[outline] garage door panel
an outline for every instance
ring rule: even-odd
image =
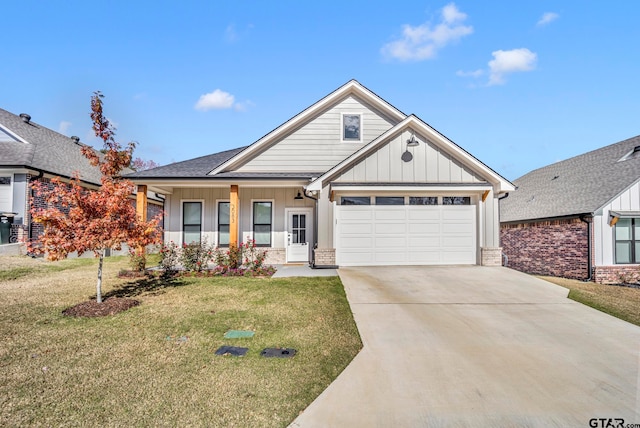
[[[408,223],[408,232],[411,234],[440,234],[440,223]]]
[[[336,206],[336,262],[341,266],[364,265],[459,264],[476,264],[476,206],[372,206]]]
[[[406,245],[406,240],[404,236],[391,236],[383,237],[377,236],[375,239],[374,249],[382,249],[390,247],[399,248],[404,248]]]

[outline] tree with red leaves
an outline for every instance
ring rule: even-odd
[[[90,161],[91,165],[99,167],[102,174],[101,187],[97,190],[90,190],[80,185],[80,175],[76,173],[70,183],[63,183],[58,177],[51,180],[56,191],[48,190],[43,183],[35,182],[32,185],[36,195],[46,200],[46,208],[31,207],[32,220],[44,224],[44,232],[36,241],[28,243],[30,252],[37,254],[46,254],[50,260],[58,260],[66,258],[70,253],[76,252],[80,255],[91,250],[99,259],[96,298],[97,303],[102,303],[102,281],[103,261],[107,249],[119,250],[125,242],[140,255],[144,256],[144,249],[147,245],[160,243],[159,217],[150,220],[138,218],[131,196],[136,186],[130,181],[122,178],[120,174],[124,168],[130,165],[135,144],[130,142],[124,150],[114,139],[115,132],[109,121],[103,114],[103,96],[98,90],[91,98],[91,117],[95,134],[104,141],[104,150],[102,155],[89,146],[82,147],[82,154]]]

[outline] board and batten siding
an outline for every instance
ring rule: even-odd
[[[601,215],[594,216],[594,232],[595,266],[610,266],[615,264],[614,259],[614,228],[609,225],[609,213],[611,210],[616,211],[640,211],[640,182],[636,182],[608,204],[603,207]]]
[[[236,170],[238,172],[254,172],[275,171],[298,172],[325,172],[365,145],[389,129],[397,123],[357,97],[351,95],[311,120],[276,143]],[[361,142],[342,142],[341,117],[346,113],[362,114],[361,127],[363,137]]]
[[[424,138],[407,129],[335,179],[334,182],[341,183],[477,183],[486,182]],[[406,141],[413,135],[421,142],[415,147],[407,147]],[[409,151],[414,158],[410,161],[406,162],[402,160],[402,156],[405,151]]]
[[[209,244],[217,245],[217,201],[229,201],[229,188],[175,188],[172,194],[166,196],[165,203],[165,242],[173,241],[178,244],[182,244],[181,201],[203,201],[203,216],[202,235]],[[252,237],[252,201],[273,201],[273,222],[272,248],[285,248],[285,208],[314,207],[314,201],[307,198],[300,200],[294,199],[300,188],[263,188],[249,189],[240,187],[239,192],[240,204],[239,221],[240,225],[239,238],[244,242]]]

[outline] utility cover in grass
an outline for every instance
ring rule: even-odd
[[[214,352],[216,353],[214,354],[225,356],[225,355],[238,356],[245,356],[248,350],[248,348],[241,347],[227,346],[222,346]]]
[[[260,355],[264,357],[288,358],[292,357],[296,354],[296,350],[292,348],[265,348]]]
[[[243,338],[250,338],[254,336],[254,332],[252,331],[236,330],[229,330],[224,334],[224,338],[230,339]]]

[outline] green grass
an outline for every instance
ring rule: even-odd
[[[569,289],[569,298],[576,301],[636,325],[640,326],[640,289],[611,285],[599,284],[591,282],[586,282],[562,278],[550,277],[540,277],[543,279]]]
[[[169,282],[147,281],[134,282],[116,279],[116,273],[127,266],[127,258],[110,258],[106,262],[105,294],[134,297],[143,304],[115,316],[91,319],[66,318],[61,311],[95,294],[96,263],[65,261],[56,266],[34,269],[31,275],[0,281],[0,348],[0,426],[286,426],[341,372],[362,347],[338,277],[269,279],[235,278],[186,278]],[[290,347],[299,350],[293,359],[262,358],[259,354],[264,347]],[[245,346],[250,350],[245,358],[215,356],[214,351],[221,345]],[[255,337],[247,339],[224,339],[223,334],[230,329],[255,330]],[[23,268],[14,264],[11,270]]]

